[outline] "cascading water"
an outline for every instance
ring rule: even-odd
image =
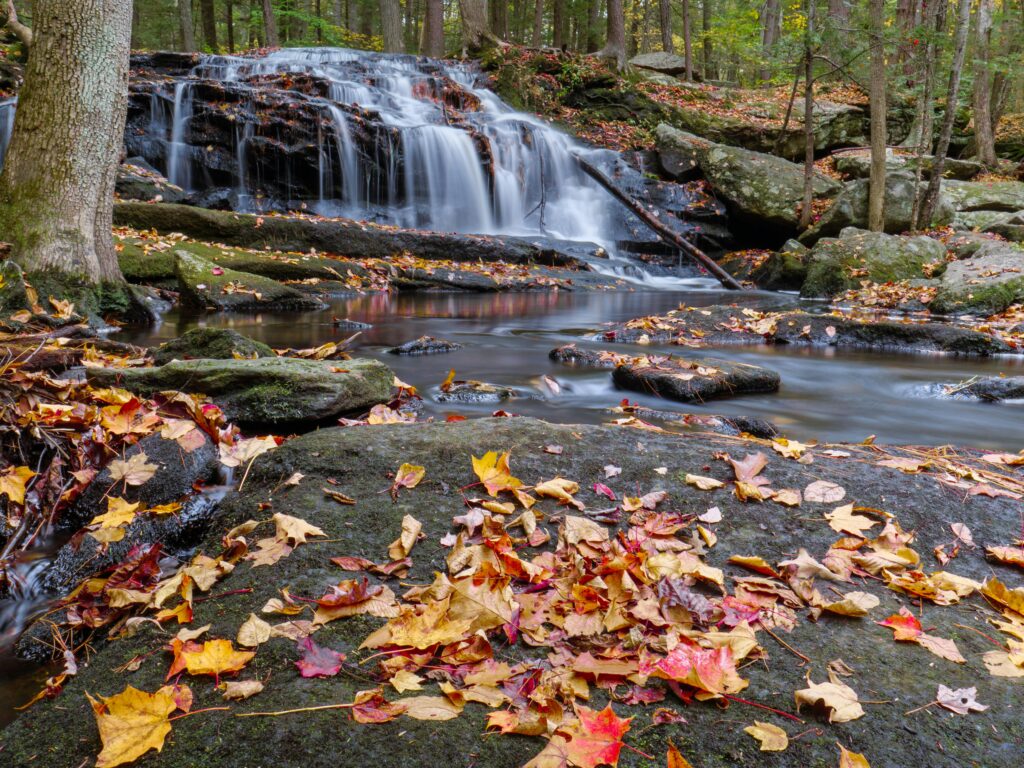
[[[192,111],[192,91],[190,82],[176,83],[174,92],[170,139],[167,151],[167,177],[170,182],[186,190],[191,189],[191,162],[189,156],[189,146],[186,142],[186,134]]]

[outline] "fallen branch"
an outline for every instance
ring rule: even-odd
[[[575,153],[574,158],[581,169],[603,187],[614,197],[622,203],[668,244],[680,249],[717,278],[726,289],[739,290],[743,287],[710,257],[691,243],[671,230],[659,221],[637,201],[622,191],[602,172]]]

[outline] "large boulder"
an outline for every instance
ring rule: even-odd
[[[620,388],[658,395],[665,398],[682,402],[702,402],[707,400],[748,394],[777,392],[781,379],[777,372],[757,366],[710,358],[690,359],[674,357],[640,357],[623,360],[614,370],[612,376],[614,383]]]
[[[990,223],[986,226],[982,228],[983,232],[994,234],[1013,242],[1024,243],[1024,210],[1016,213],[1003,214],[1002,217]]]
[[[835,168],[839,172],[855,178],[869,178],[871,164],[870,153],[865,151],[838,152],[835,156]],[[981,164],[973,161],[947,158],[944,164],[943,177],[947,179],[970,180],[984,169]],[[886,158],[886,172],[915,171],[918,164],[917,156],[910,154],[894,154]],[[923,178],[930,178],[935,160],[933,156],[926,155],[921,158],[920,164]]]
[[[226,311],[294,310],[322,309],[325,305],[321,302],[270,278],[221,267],[184,249],[175,252],[175,271],[179,284],[183,302],[199,308]]]
[[[829,297],[857,287],[864,281],[882,283],[926,277],[944,263],[946,249],[938,240],[923,236],[906,236],[890,235],[851,228],[843,229],[838,238],[824,238],[818,241],[805,257],[807,273],[800,293],[806,297]]]
[[[951,201],[957,211],[977,211],[984,210],[1013,212],[1024,211],[1024,182],[1016,181],[982,182],[972,182],[951,180],[943,183],[942,188],[943,192]]]
[[[990,314],[1000,312],[1015,304],[1024,302],[1024,248],[1021,244],[992,240],[978,242],[969,257],[959,259],[949,264],[942,276],[938,293],[929,306],[933,312],[948,313],[979,313]]]
[[[1024,400],[1024,376],[989,376],[973,379],[965,384],[949,387],[948,391],[956,396],[974,398],[988,402],[997,402],[1005,400]]]
[[[276,355],[269,346],[230,329],[207,327],[201,327],[188,330],[180,336],[162,344],[151,353],[155,365],[163,365],[175,359],[231,359],[272,357]]]
[[[578,536],[608,536],[623,552],[618,557],[576,556],[571,565],[605,574],[576,591],[581,612],[621,580],[621,562],[630,566],[629,588],[650,580],[652,538],[686,550],[678,554],[691,567],[720,569],[723,586],[669,584],[646,600],[645,615],[659,622],[590,635],[552,634],[559,648],[533,647],[514,623],[493,643],[474,642],[498,664],[482,663],[482,676],[523,664],[529,686],[566,701],[568,713],[573,692],[589,691],[588,708],[601,709],[610,700],[605,687],[621,661],[634,660],[638,651],[653,662],[665,653],[663,640],[679,628],[695,637],[710,631],[738,651],[750,640],[766,656],[757,662],[737,665],[749,685],[733,696],[723,717],[723,699],[677,698],[663,680],[619,685],[611,705],[618,718],[636,717],[624,739],[619,768],[662,765],[670,741],[696,766],[836,766],[839,744],[865,756],[872,766],[1018,768],[1021,739],[1020,680],[989,675],[983,654],[999,650],[986,636],[1010,639],[990,625],[999,615],[976,593],[949,607],[925,602],[922,623],[931,637],[954,641],[966,662],[944,660],[914,642],[893,642],[891,631],[874,623],[905,608],[917,614],[918,601],[887,587],[883,577],[830,581],[822,561],[838,570],[848,549],[826,555],[837,540],[877,560],[868,547],[834,530],[822,516],[852,502],[873,523],[867,535],[883,553],[912,537],[908,544],[923,559],[944,544],[949,552],[951,521],[966,523],[979,547],[964,546],[944,570],[980,582],[993,575],[1011,586],[1020,582],[1014,568],[985,558],[985,546],[1008,546],[1019,527],[1020,501],[964,493],[949,486],[949,472],[925,469],[910,475],[878,462],[887,455],[921,462],[921,452],[856,445],[809,450],[813,464],[784,457],[759,442],[708,434],[677,435],[617,427],[554,424],[525,419],[482,419],[459,423],[322,429],[256,458],[243,491],[222,504],[222,519],[199,544],[199,551],[213,558],[222,552],[222,535],[247,519],[264,520],[277,511],[307,521],[321,529],[326,543],[301,545],[272,566],[242,560],[214,588],[216,599],[196,599],[190,629],[211,625],[203,639],[232,638],[253,612],[279,629],[256,652],[238,679],[259,680],[266,685],[247,701],[225,701],[212,678],[183,675],[194,697],[191,717],[176,717],[161,752],[151,751],[137,763],[146,768],[253,767],[330,768],[337,765],[422,768],[440,760],[501,768],[525,765],[547,744],[544,736],[485,734],[491,712],[507,717],[514,712],[469,701],[461,715],[444,723],[407,717],[380,724],[353,723],[347,708],[358,692],[379,687],[397,665],[380,666],[395,655],[359,645],[387,621],[365,613],[328,622],[312,636],[315,643],[349,656],[339,675],[304,678],[294,664],[303,654],[282,630],[311,618],[260,612],[270,599],[282,601],[282,588],[304,606],[344,580],[366,578],[400,593],[449,569],[440,539],[461,530],[451,518],[466,515],[464,488],[483,496],[469,456],[486,450],[510,451],[512,473],[528,486],[560,476],[581,484],[575,498],[591,512],[606,510],[615,504],[592,488],[605,484],[617,498],[664,491],[668,498],[652,513],[634,511],[634,536],[627,536],[629,512],[614,525],[574,519]],[[91,766],[102,745],[87,695],[112,696],[129,685],[150,693],[163,687],[171,660],[167,625],[139,621],[116,639],[92,638],[89,662],[67,679],[58,699],[39,701],[0,733],[0,753],[7,768]],[[772,489],[802,489],[825,478],[846,491],[843,499],[829,504],[805,499],[797,509],[772,502],[741,501],[724,455],[765,454],[761,477]],[[331,563],[331,557],[366,558],[378,564],[400,532],[406,515],[423,524],[407,578],[385,581],[377,573],[350,573]],[[794,692],[809,687],[808,678],[829,696],[848,687],[860,698],[863,716],[841,723],[818,706],[795,711]],[[459,660],[419,661],[422,690],[402,694],[383,684],[388,701],[420,695],[443,698],[440,682],[461,702]],[[553,548],[560,527],[571,530],[567,522],[584,514],[542,497],[536,505],[538,535],[552,534],[548,550],[530,547],[511,525],[514,550],[525,561]],[[732,557],[763,558],[766,567],[799,557],[804,574],[820,576],[812,589],[805,580],[797,593],[781,579],[745,570]],[[914,714],[903,713],[932,703],[939,685],[977,689],[977,701],[990,708],[960,716],[932,707]],[[761,753],[746,729],[755,719],[783,728],[790,736],[788,750]],[[840,594],[866,591],[869,615],[854,618],[811,607],[840,601]],[[383,493],[403,462],[425,467],[425,478],[415,489],[400,488],[394,502]],[[563,587],[562,581],[528,583],[516,580],[515,601],[533,605]],[[718,606],[729,591],[725,620],[708,628],[696,618],[709,601]],[[579,660],[609,672],[577,672],[570,686],[551,673]],[[685,482],[687,473],[715,478],[725,486],[701,491]],[[322,491],[333,482],[357,503],[343,506]],[[954,462],[967,462],[987,475],[993,467],[957,451]],[[714,507],[701,539],[692,517]],[[893,514],[900,527],[879,539],[886,519]],[[520,679],[498,690],[520,698]],[[997,468],[1018,483],[1021,468]],[[269,525],[245,537],[252,547]],[[609,479],[602,467],[612,464],[622,471]],[[256,712],[284,713],[274,717],[236,717]],[[829,670],[844,687],[827,688]],[[562,452],[545,453],[540,446],[562,445]]]
[[[799,218],[798,208],[803,198],[804,171],[802,166],[778,157],[737,147],[707,141],[662,124],[657,130],[659,149],[666,148],[669,158],[668,162],[683,166],[686,157],[693,157],[715,192],[726,201],[733,213],[742,219],[753,220],[781,230],[796,230]],[[814,182],[815,197],[829,197],[838,193],[842,185],[817,173]]]
[[[159,367],[118,369],[90,368],[87,372],[88,380],[96,386],[120,386],[136,394],[150,395],[160,391],[175,390],[205,394],[221,407],[228,419],[246,425],[285,427],[315,423],[365,409],[389,400],[394,374],[379,361],[365,359],[322,361],[274,357],[270,358],[218,360],[176,360]]]
[[[867,179],[859,179],[847,184],[830,207],[821,216],[817,223],[800,236],[800,241],[809,245],[821,238],[834,236],[847,227],[866,228],[868,223],[868,203],[869,183]],[[915,196],[924,189],[924,183],[917,184],[914,175],[906,173],[892,173],[886,175],[884,217],[884,232],[897,233],[910,230]],[[942,226],[952,222],[954,210],[948,198],[941,191],[929,226]]]
[[[666,52],[652,52],[635,56],[629,60],[628,64],[641,69],[650,70],[668,75],[675,75],[684,74],[686,70],[686,58],[675,54]]]

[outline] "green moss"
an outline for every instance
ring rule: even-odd
[[[948,314],[970,312],[989,314],[1000,313],[1015,304],[1024,302],[1024,277],[1020,277],[985,285],[971,286],[969,292],[941,291],[928,307],[934,312]]]

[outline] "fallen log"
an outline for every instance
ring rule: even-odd
[[[646,224],[666,243],[679,249],[717,278],[726,289],[741,290],[742,286],[710,257],[694,245],[665,226],[640,203],[621,190],[603,173],[578,155],[574,155],[575,160],[583,171],[597,182]]]

